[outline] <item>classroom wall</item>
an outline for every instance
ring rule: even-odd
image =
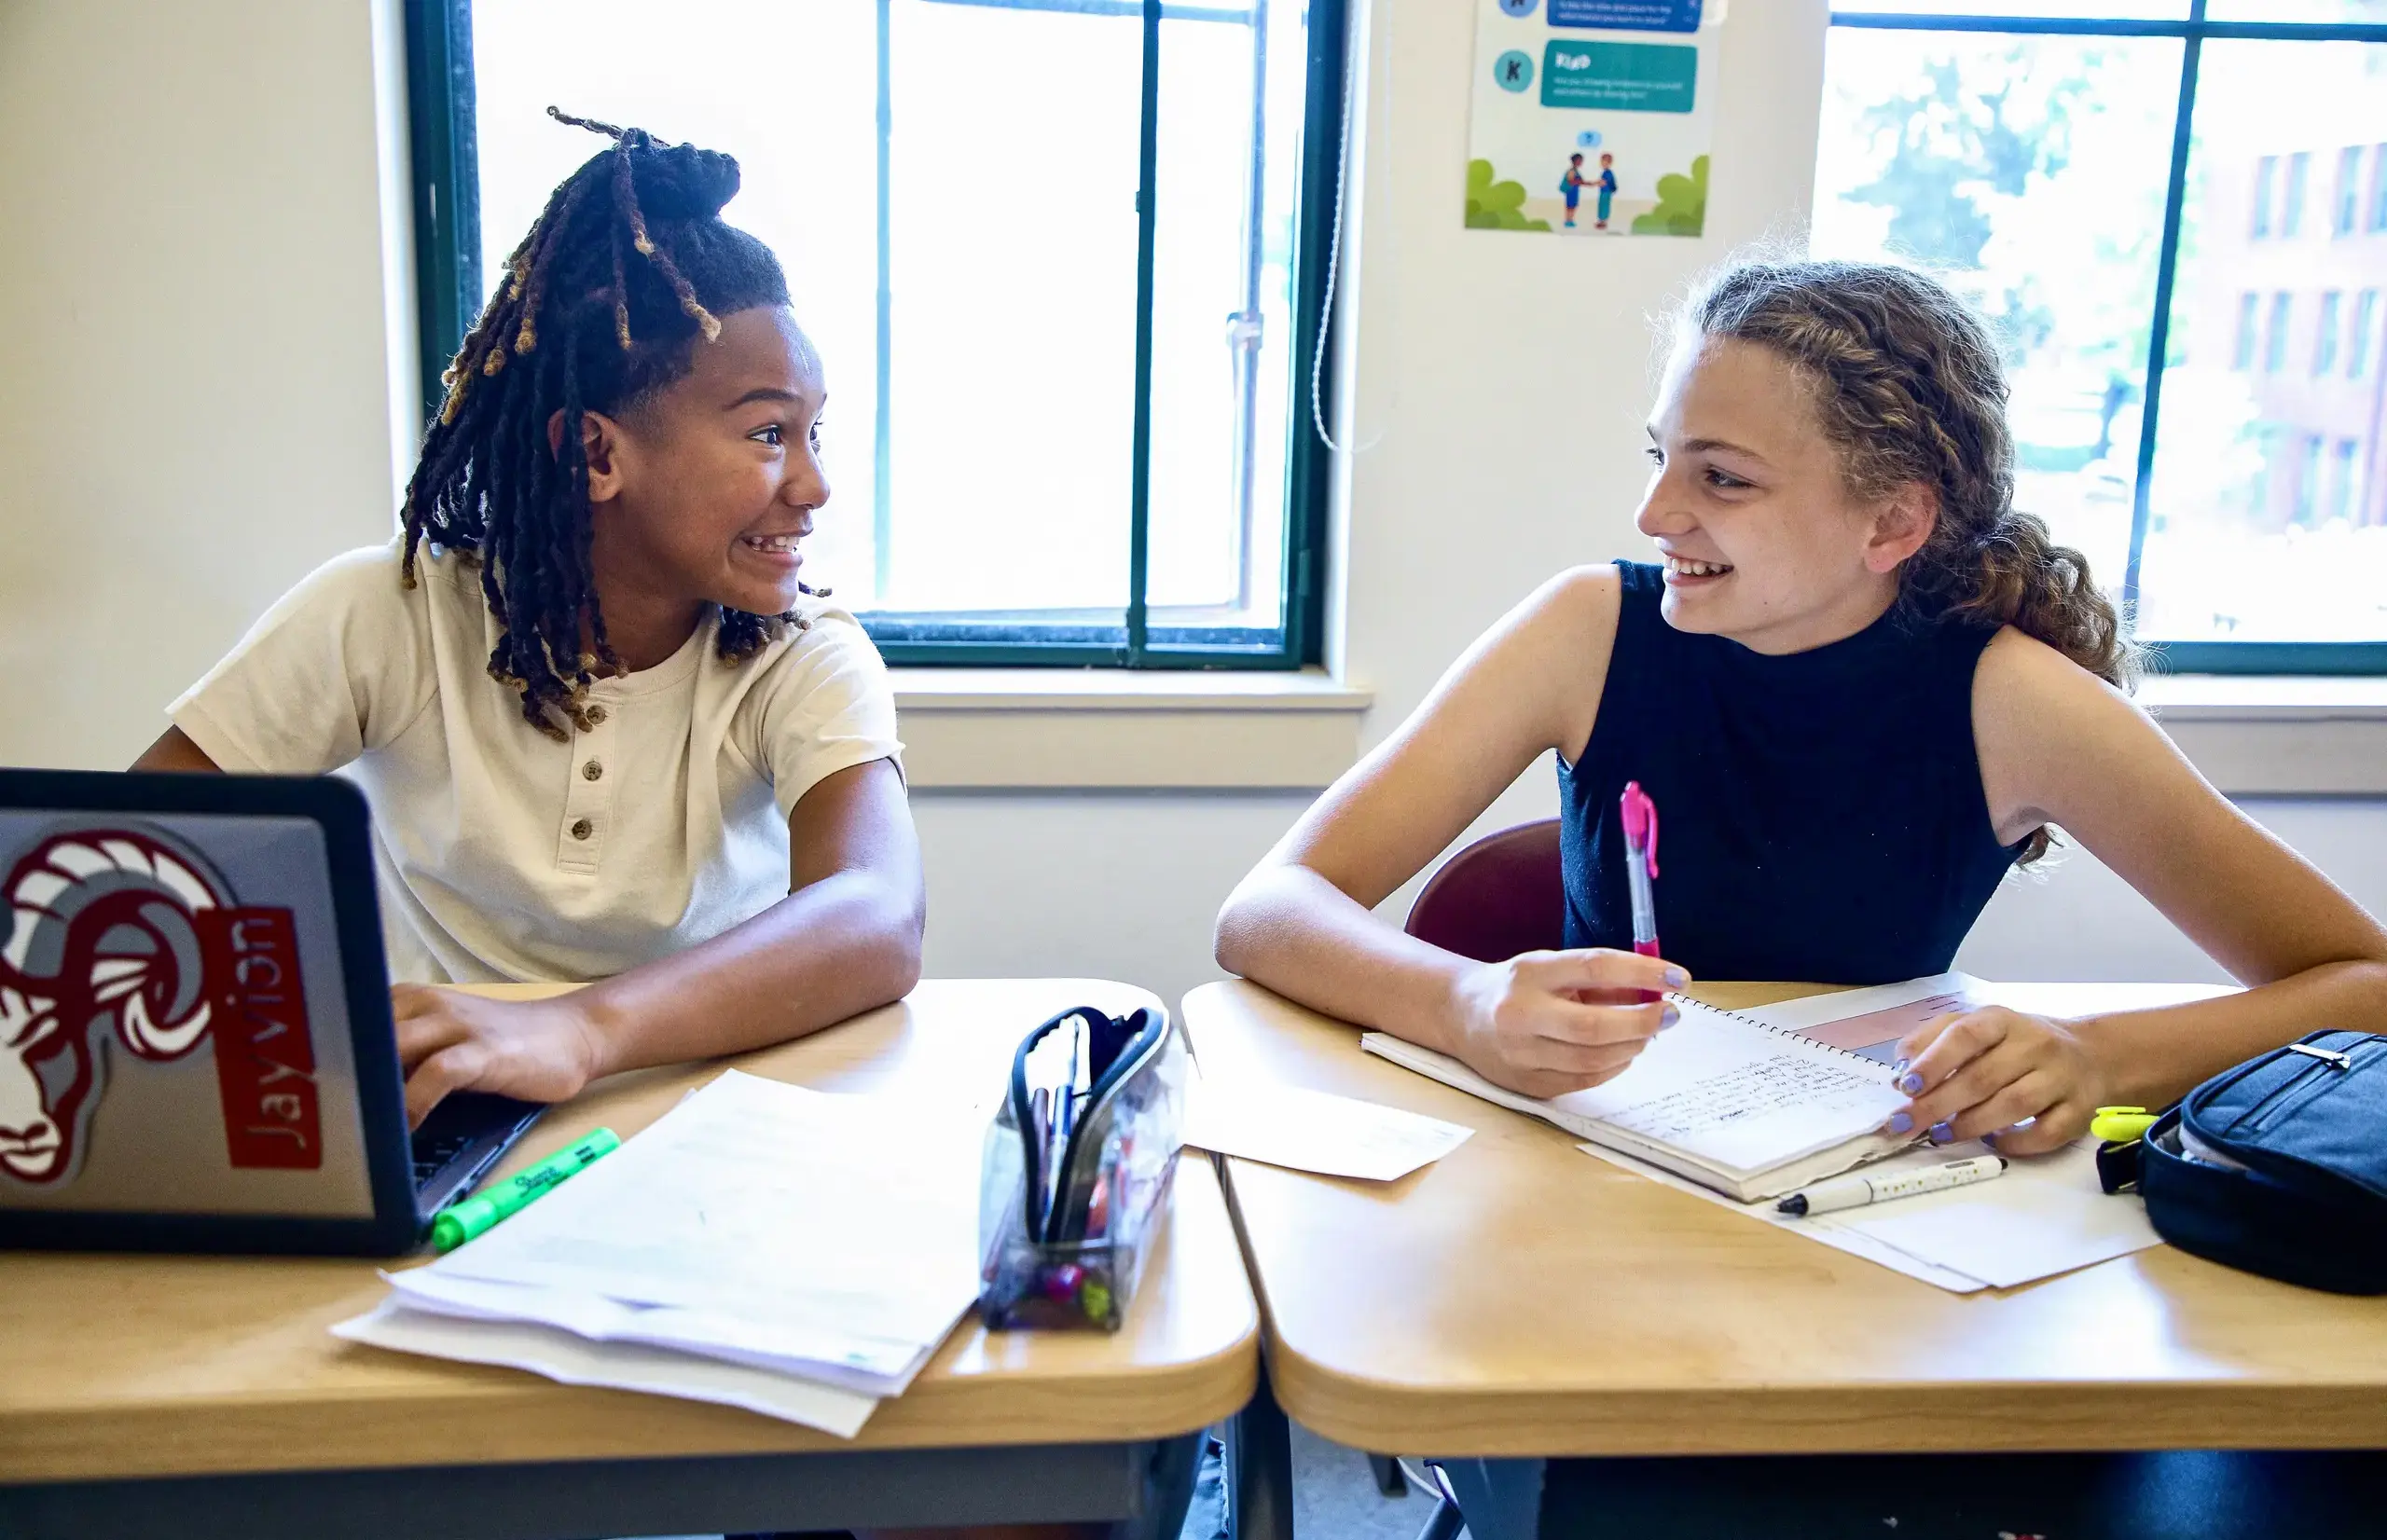
[[[205,7],[104,0],[0,0],[0,198],[21,232],[0,248],[0,763],[121,765],[163,725],[159,712],[281,590],[327,555],[386,535],[415,390],[393,0],[211,0]],[[1352,440],[1336,567],[1339,667],[1377,693],[1365,736],[1381,738],[1472,636],[1553,570],[1646,548],[1632,528],[1649,359],[1646,319],[1732,244],[1797,228],[1810,185],[1826,0],[1738,0],[1726,31],[1709,240],[1585,244],[1459,227],[1472,11],[1449,0],[1377,0],[1364,7],[1367,107],[1355,148],[1345,430]],[[922,793],[915,798],[931,886],[928,968],[938,974],[1107,974],[1175,994],[1209,976],[1207,932],[1218,901],[1307,802],[1288,793]],[[2196,952],[2092,860],[2077,855],[2001,892],[1961,961],[1991,976],[2207,977]],[[2387,908],[2387,811],[2363,801],[2259,804],[2255,810],[2375,908]],[[1543,765],[1485,818],[1487,826],[1548,813],[1555,800]]]
[[[403,102],[377,89],[375,32],[392,7],[357,0],[210,0],[206,5],[159,5],[140,0],[0,0],[0,202],[11,226],[0,254],[0,764],[122,766],[163,729],[161,708],[228,646],[265,606],[328,555],[387,536],[393,526],[393,404],[413,389],[404,218],[384,219],[381,129]]]

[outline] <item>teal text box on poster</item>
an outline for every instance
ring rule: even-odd
[[[1553,39],[1546,46],[1539,100],[1541,106],[1661,113],[1690,113],[1695,104],[1698,49],[1688,46]]]

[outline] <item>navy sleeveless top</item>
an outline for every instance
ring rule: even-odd
[[[1961,942],[2022,847],[1997,843],[1982,786],[1971,720],[1972,676],[1995,627],[1917,618],[1898,605],[1859,634],[1808,652],[1769,656],[1720,637],[1676,631],[1661,615],[1662,569],[1620,561],[1622,609],[1595,726],[1579,764],[1560,763],[1566,945],[1632,948],[1632,923],[1618,798],[1628,780],[1639,780],[1660,811],[1656,913],[1663,954],[1701,978],[1874,984],[1937,973],[1949,967]]]

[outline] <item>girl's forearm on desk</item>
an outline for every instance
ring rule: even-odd
[[[683,1060],[717,1056],[793,1039],[899,998],[910,991],[919,975],[920,915],[917,891],[875,871],[836,873],[791,894],[755,917],[690,950],[638,968],[573,996],[589,1021],[598,1075]]]
[[[1468,961],[1394,928],[1307,866],[1271,862],[1248,876],[1221,909],[1215,956],[1221,966],[1323,1013],[1387,1031],[1430,1049],[1452,1052],[1455,987]]]
[[[2158,1107],[2176,1100],[2203,1079],[2246,1059],[2325,1027],[2387,1032],[2387,962],[2352,960],[2325,964],[2237,994],[2171,1007],[2090,1018],[2076,1024],[2099,1064],[2106,1094],[2114,1103]]]

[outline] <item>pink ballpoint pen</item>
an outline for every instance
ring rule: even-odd
[[[1659,822],[1654,803],[1635,780],[1624,787],[1619,805],[1625,846],[1632,912],[1634,952],[1653,958],[1660,955],[1652,883],[1658,874],[1657,855]],[[1646,1000],[1659,998],[1655,992],[1642,991]]]

